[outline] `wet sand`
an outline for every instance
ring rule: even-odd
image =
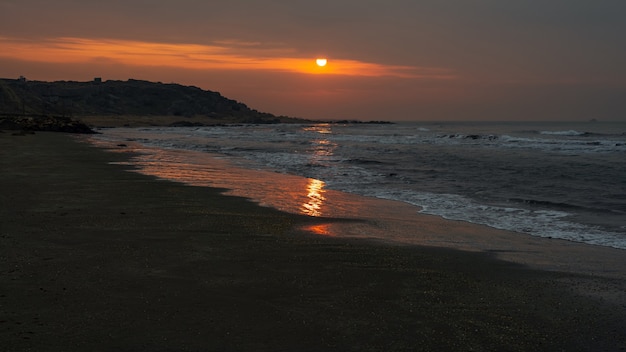
[[[221,189],[188,186],[126,171],[127,166],[108,164],[129,157],[118,153],[107,153],[62,134],[40,133],[20,137],[0,132],[0,340],[5,351],[146,351],[335,350],[339,351],[468,350],[548,351],[561,350],[617,351],[626,348],[626,312],[624,270],[619,251],[546,239],[527,238],[472,225],[425,216],[422,228],[404,227],[383,217],[359,220],[321,219],[284,213],[237,197],[223,195]],[[431,246],[385,243],[369,239],[320,236],[301,230],[308,227],[332,234],[351,231],[356,237],[377,228],[382,231],[396,225],[395,231],[415,231]],[[444,247],[445,242],[457,242],[465,251]]]

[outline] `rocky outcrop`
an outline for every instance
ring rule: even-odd
[[[89,82],[62,81],[50,82],[7,79],[0,79],[0,114],[6,114],[27,116],[40,115],[68,116],[79,119],[91,116],[150,116],[154,117],[173,116],[184,118],[196,118],[196,122],[204,123],[201,118],[212,121],[219,120],[240,123],[266,123],[289,122],[292,118],[257,111],[240,102],[224,97],[218,92],[201,89],[197,87],[137,80],[117,81],[104,81],[96,80]]]
[[[0,129],[20,131],[43,131],[58,132],[75,133],[90,134],[97,133],[83,123],[66,117],[42,116],[0,116]]]

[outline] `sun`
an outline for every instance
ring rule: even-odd
[[[320,67],[322,67],[326,66],[327,62],[327,59],[325,58],[317,58],[316,60],[316,64]]]

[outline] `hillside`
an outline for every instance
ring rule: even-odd
[[[54,82],[28,81],[24,79],[0,79],[0,115],[9,116],[49,116],[70,117],[89,123],[90,120],[103,117],[139,116],[144,119],[167,121],[182,124],[192,124],[199,125],[220,123],[268,123],[289,122],[297,119],[260,112],[250,108],[243,103],[223,97],[220,93],[201,89],[196,87],[176,84],[167,84],[129,79],[125,81],[101,81],[97,79],[89,82],[59,81]]]

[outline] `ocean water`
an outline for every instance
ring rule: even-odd
[[[146,149],[132,162],[147,173],[184,182],[231,188],[257,188],[259,192],[251,192],[249,197],[272,197],[274,185],[261,179],[272,179],[274,175],[288,177],[275,182],[305,182],[309,201],[294,200],[295,207],[277,206],[276,200],[254,199],[261,203],[314,216],[324,216],[322,189],[399,201],[416,206],[415,211],[537,236],[557,238],[597,245],[626,249],[626,122],[542,123],[495,123],[491,122],[415,123],[389,124],[292,124],[178,128],[159,127],[102,129],[95,139],[102,142],[132,144]],[[223,162],[240,169],[266,173],[262,177],[235,172]],[[200,153],[213,159],[199,158]],[[169,151],[165,155],[154,150]],[[164,173],[164,169],[176,171]]]

